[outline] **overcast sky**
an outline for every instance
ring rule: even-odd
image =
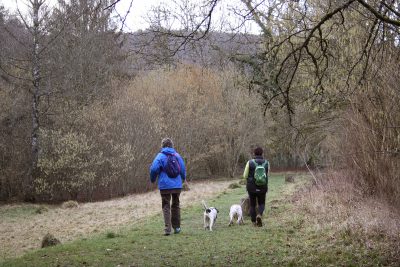
[[[127,19],[126,23],[126,27],[132,30],[145,29],[148,25],[143,18],[151,8],[152,6],[156,6],[162,2],[171,2],[168,0],[164,1],[156,0],[133,0],[133,4]],[[26,7],[27,0],[0,0],[0,4],[1,4],[12,12],[15,11],[17,6],[20,10],[24,12],[27,8]],[[124,17],[130,5],[131,0],[120,0],[116,7],[118,12]],[[45,3],[51,6],[58,2],[55,0],[47,0]]]
[[[136,31],[140,29],[145,30],[149,25],[146,21],[146,16],[152,7],[155,7],[161,4],[172,5],[173,1],[171,0],[133,0],[133,4],[128,15],[125,25],[125,31]],[[230,7],[235,6],[241,6],[240,0],[228,0],[226,1],[221,1],[217,7],[214,13],[214,18],[219,20],[220,19],[226,19],[233,21],[232,11],[230,11]],[[22,12],[27,11],[27,6],[28,0],[0,0],[0,4],[12,12],[15,12],[17,5]],[[131,0],[121,0],[117,3],[116,8],[118,12],[121,16],[125,16],[131,2]],[[258,33],[259,31],[258,27],[251,23],[247,23],[247,32]],[[46,3],[51,6],[58,2],[55,0],[47,0]],[[203,1],[199,0],[192,0],[194,2],[198,2],[199,4]]]

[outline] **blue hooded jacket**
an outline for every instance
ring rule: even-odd
[[[161,149],[161,150],[154,159],[150,168],[150,179],[153,184],[156,180],[158,175],[158,186],[159,190],[174,189],[182,189],[182,183],[186,178],[186,171],[184,162],[181,156],[176,152],[174,148],[165,147]],[[162,168],[167,164],[167,156],[163,153],[171,154],[175,153],[178,160],[181,168],[180,175],[175,178],[170,178]]]

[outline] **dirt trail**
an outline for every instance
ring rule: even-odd
[[[29,213],[16,216],[4,216],[0,220],[0,258],[11,257],[15,257],[21,255],[29,250],[39,248],[43,237],[47,233],[52,233],[63,242],[67,242],[75,239],[84,237],[94,233],[117,228],[123,225],[137,221],[147,216],[161,212],[161,201],[158,190],[148,193],[132,195],[126,197],[100,202],[88,203],[82,204],[77,208],[67,209],[63,209],[59,206],[49,207],[48,211],[41,214],[35,214]],[[190,183],[190,191],[182,192],[181,197],[182,208],[213,196],[227,188],[232,181],[213,181],[211,182]],[[15,204],[0,206],[1,214],[6,214],[7,209],[23,208],[30,205],[26,204]],[[33,209],[36,206],[31,205]]]

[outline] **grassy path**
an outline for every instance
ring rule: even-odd
[[[133,194],[128,196],[97,202],[81,203],[78,208],[65,209],[58,205],[33,204],[23,203],[4,205],[0,205],[0,262],[6,258],[11,258],[18,257],[26,253],[39,248],[43,237],[48,233],[55,235],[62,243],[66,243],[84,238],[107,231],[111,231],[139,221],[160,212],[160,196],[158,190],[141,194]],[[210,198],[214,197],[227,188],[231,181],[200,181],[190,184],[191,191],[181,193],[181,201],[184,208],[200,201],[204,198]]]
[[[305,216],[292,204],[290,195],[308,179],[306,177],[299,179],[293,184],[285,184],[282,176],[276,175],[270,178],[270,191],[267,197],[266,213],[264,217],[265,226],[261,228],[256,228],[252,226],[248,217],[245,218],[245,225],[228,227],[229,220],[228,215],[230,205],[239,202],[241,197],[246,195],[244,186],[234,189],[228,189],[224,191],[214,199],[207,199],[208,205],[217,207],[220,211],[214,232],[204,231],[202,223],[202,209],[200,201],[182,210],[182,234],[163,237],[163,225],[161,214],[154,216],[150,216],[138,223],[125,226],[117,232],[106,232],[87,239],[77,241],[50,248],[38,250],[18,258],[9,260],[0,264],[2,266],[335,266],[339,265],[352,266],[369,266],[382,265],[384,261],[377,251],[366,250],[361,246],[357,246],[357,241],[349,240],[344,237],[339,240],[332,239],[331,233],[317,230],[305,221]]]

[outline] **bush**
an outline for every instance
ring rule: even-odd
[[[45,206],[41,206],[43,205],[36,207],[35,212],[35,213],[40,214],[41,214],[48,211],[48,208]]]
[[[296,178],[292,175],[286,175],[285,178],[285,182],[290,183],[294,183],[295,179]]]
[[[237,183],[233,183],[228,186],[229,189],[234,189],[242,187]]]
[[[75,208],[79,207],[79,205],[77,201],[76,201],[71,200],[67,201],[63,203],[62,204],[62,208],[65,209]]]
[[[110,238],[114,238],[118,236],[116,233],[112,232],[107,232],[106,237],[107,238],[112,239]]]
[[[41,133],[42,143],[42,152],[38,164],[40,171],[40,175],[35,181],[35,187],[37,195],[49,195],[51,200],[55,195],[59,195],[65,192],[68,193],[71,198],[76,199],[79,192],[84,189],[93,187],[95,181],[98,177],[97,173],[100,167],[105,161],[103,154],[96,149],[96,145],[91,138],[82,133],[78,133],[70,131],[66,132],[62,130],[48,130],[42,129]]]
[[[247,180],[243,179],[241,179],[238,183],[241,185],[246,185],[247,184]]]
[[[54,246],[62,243],[50,233],[48,233],[43,237],[41,245],[41,248],[52,246]]]

